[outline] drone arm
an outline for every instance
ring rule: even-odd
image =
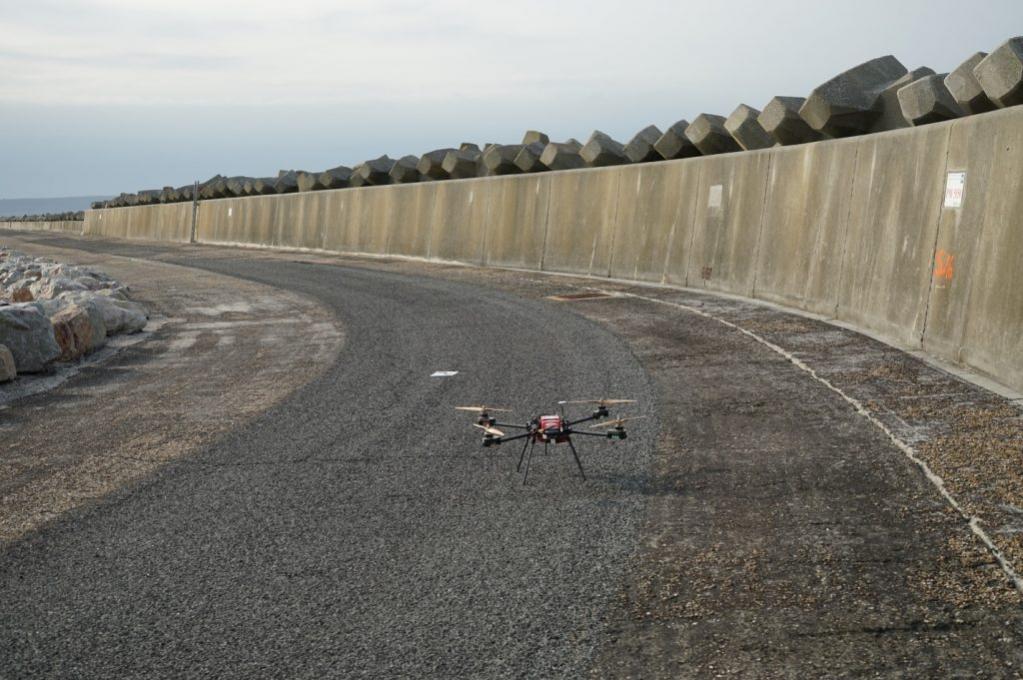
[[[533,436],[533,432],[527,432],[525,433],[508,437],[500,437],[496,439],[501,443],[513,441]]]
[[[495,427],[499,427],[510,428],[524,430],[529,430],[531,426],[518,424],[504,423],[495,421],[493,425]]]
[[[571,433],[573,435],[578,435],[591,436],[603,438],[607,438],[607,432],[597,432],[581,430],[572,430]]]
[[[565,427],[570,427],[577,424],[588,422],[599,419],[604,416],[599,416],[594,414],[587,417],[565,423]]]

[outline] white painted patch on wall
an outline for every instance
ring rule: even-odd
[[[719,184],[713,185],[709,188],[708,203],[708,208],[721,208],[723,203],[723,186]]]
[[[231,217],[233,213],[233,208],[229,207],[228,210],[228,217]]]
[[[436,371],[432,373],[430,377],[451,377],[457,375],[459,371],[442,370],[444,371]]]

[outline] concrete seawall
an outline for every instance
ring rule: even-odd
[[[631,166],[206,201],[199,203],[195,227],[196,241],[406,256],[656,282],[706,289],[766,300],[834,318],[900,346],[917,349],[979,371],[1016,390],[1023,392],[1023,106],[924,127],[806,145]],[[87,211],[84,234],[188,242],[193,225],[190,203]],[[946,196],[946,183],[950,173],[966,173],[961,202]]]
[[[84,222],[80,221],[0,221],[0,229],[5,229],[29,231],[54,231],[81,234],[83,231]]]

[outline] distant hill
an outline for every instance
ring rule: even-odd
[[[38,198],[28,199],[0,199],[0,217],[19,217],[23,215],[35,215],[39,214],[69,212],[88,209],[92,201],[107,200],[111,196],[79,196],[75,197]]]

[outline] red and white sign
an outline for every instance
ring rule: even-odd
[[[959,208],[962,206],[964,194],[966,172],[948,172],[945,190],[944,208]]]

